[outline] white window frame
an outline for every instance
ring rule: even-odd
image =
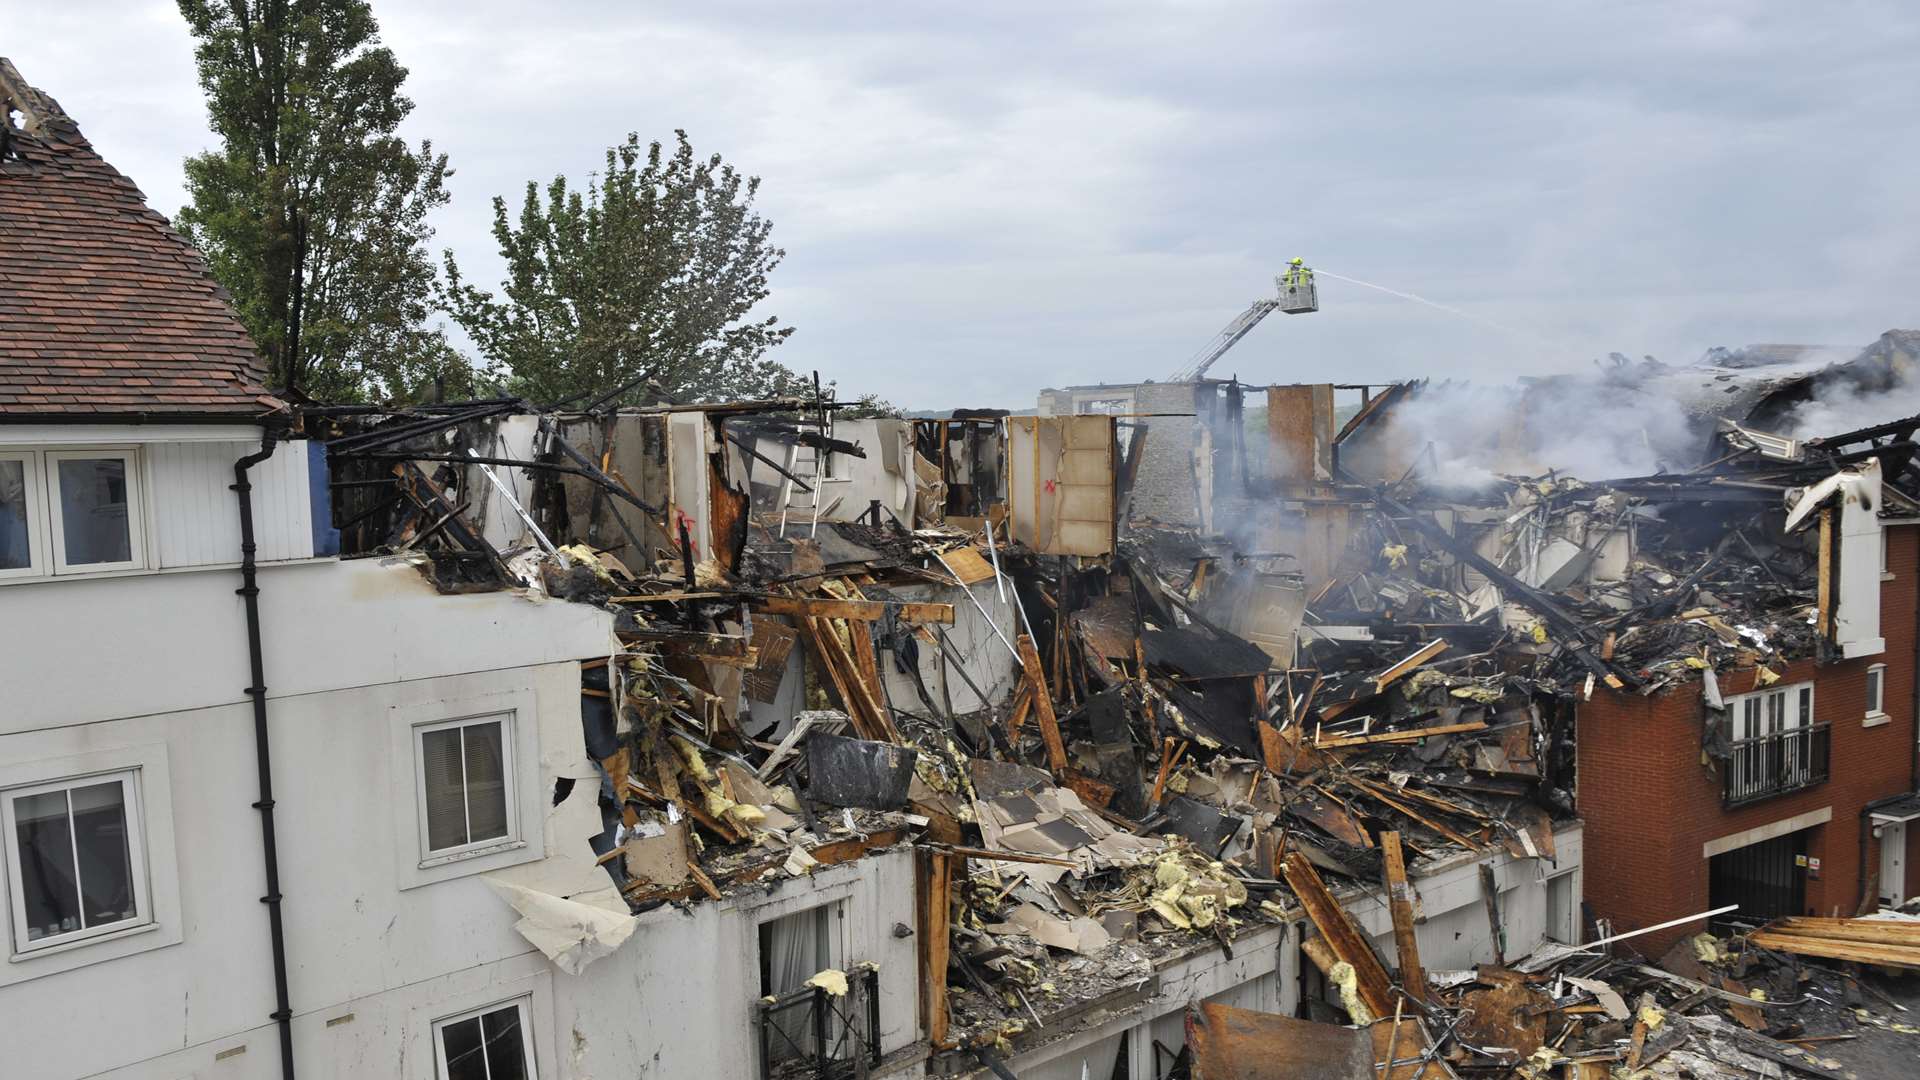
[[[421,869],[437,866],[522,845],[517,779],[516,712],[509,710],[463,716],[446,720],[414,724],[412,731],[412,773],[416,799],[417,827]],[[501,745],[507,834],[457,846],[437,849],[431,848],[428,831],[428,812],[424,764],[424,737],[432,732],[493,723],[501,724]],[[463,774],[463,796],[467,796],[470,836],[470,801]]]
[[[26,568],[0,569],[0,579],[43,577],[47,575],[47,505],[39,453],[34,451],[0,451],[0,462],[20,462],[23,466],[24,493],[27,521],[29,562]]]
[[[516,1009],[522,1034],[522,1053],[525,1075],[531,1080],[537,1080],[539,1073],[534,1044],[532,1019],[533,1003],[531,994],[499,1001],[488,1005],[438,1019],[433,1022],[431,1031],[437,1080],[449,1080],[449,1063],[446,1056],[443,1031],[446,1026],[481,1017],[510,1007]],[[484,1021],[481,1029],[484,1037]]]
[[[1868,667],[1866,674],[1866,687],[1867,707],[1862,725],[1868,727],[1877,726],[1890,722],[1890,716],[1885,710],[1887,664],[1877,663]]]
[[[147,850],[140,795],[140,770],[136,768],[70,777],[0,790],[0,827],[4,827],[4,839],[0,844],[5,849],[9,904],[9,918],[13,934],[13,954],[18,957],[77,943],[138,932],[154,924],[155,916],[147,872]],[[26,920],[23,864],[18,839],[15,804],[19,799],[52,792],[69,792],[74,788],[97,785],[111,780],[121,785],[136,917],[30,940]],[[71,798],[69,794],[68,822],[72,830]],[[81,886],[76,872],[76,888]]]
[[[140,466],[141,458],[137,447],[101,447],[69,450],[51,450],[43,452],[44,487],[46,494],[50,526],[48,533],[52,548],[54,574],[98,573],[145,569],[147,563],[145,547],[145,500]],[[118,562],[69,565],[67,561],[58,465],[67,460],[96,460],[117,459],[123,462],[127,496],[127,519],[130,559]]]
[[[1816,705],[1813,682],[1802,682],[1781,686],[1775,686],[1728,698],[1728,704],[1733,720],[1733,739],[1740,740],[1781,733],[1792,729],[1810,727],[1815,723]],[[1780,695],[1782,704],[1777,724],[1768,707],[1768,698]],[[1748,725],[1748,704],[1758,704],[1751,717],[1756,723]],[[1798,710],[1802,690],[1805,691],[1806,709]],[[1790,714],[1799,713],[1797,719]]]

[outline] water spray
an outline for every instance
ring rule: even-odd
[[[1368,288],[1448,313],[1504,333],[1556,348],[1578,351],[1578,347],[1567,342],[1554,340],[1534,332],[1515,327],[1442,303],[1411,293],[1335,273],[1315,265],[1312,269],[1313,274],[1320,277],[1326,277]]]

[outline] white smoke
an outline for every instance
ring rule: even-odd
[[[1801,439],[1836,435],[1920,414],[1920,365],[1905,347],[1901,332],[1890,332],[1858,356],[1815,377],[1812,398],[1788,412],[1780,433]]]
[[[1390,452],[1371,457],[1343,448],[1343,464],[1383,480],[1398,480],[1398,475],[1382,475],[1383,469],[1411,467],[1426,483],[1443,487],[1482,488],[1503,475],[1536,476],[1551,472],[1593,480],[1648,474],[1693,464],[1705,439],[1696,424],[1676,401],[1603,374],[1548,379],[1525,385],[1429,384],[1390,411]]]

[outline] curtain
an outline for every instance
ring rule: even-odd
[[[830,946],[832,904],[785,916],[760,925],[762,957],[763,995],[779,996],[802,987],[808,979],[822,970],[834,966]],[[821,1052],[814,1035],[811,1010],[795,1007],[776,1012],[770,1024],[779,1032],[770,1036],[769,1063],[804,1055],[813,1056]]]

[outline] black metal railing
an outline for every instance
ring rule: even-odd
[[[1723,806],[1734,807],[1809,787],[1826,781],[1829,777],[1831,724],[1817,723],[1752,738],[1733,741],[1724,772]]]
[[[877,967],[859,964],[847,972],[847,994],[835,995],[822,988],[806,987],[761,1003],[759,1017],[762,1079],[811,1078],[818,1080],[865,1080],[881,1058]]]

